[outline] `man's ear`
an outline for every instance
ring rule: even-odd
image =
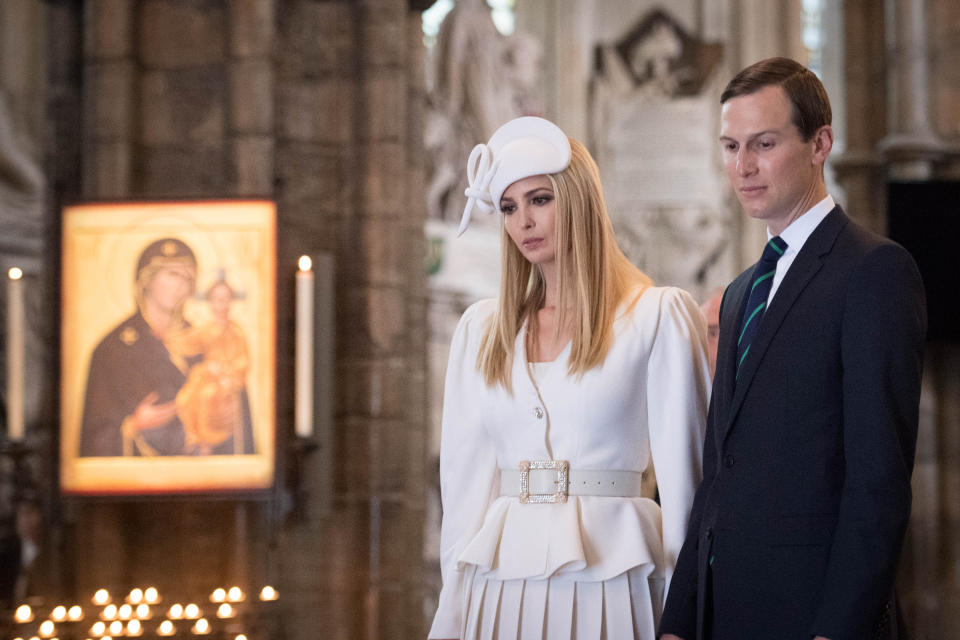
[[[825,162],[831,151],[834,139],[834,135],[831,125],[823,125],[816,131],[811,139],[812,149],[812,159],[813,163],[822,166]]]

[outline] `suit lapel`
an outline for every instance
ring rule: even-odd
[[[837,205],[809,236],[780,285],[769,308],[764,315],[747,357],[744,361],[738,378],[735,370],[730,374],[735,383],[729,386],[734,390],[723,432],[724,439],[734,422],[748,390],[769,346],[798,297],[822,266],[826,255],[830,252],[838,235],[849,220]],[[735,353],[731,360],[735,361]]]

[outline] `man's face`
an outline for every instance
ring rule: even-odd
[[[765,221],[772,232],[777,234],[826,195],[822,177],[822,167],[832,143],[832,133],[826,125],[806,143],[791,120],[792,106],[784,90],[778,86],[767,86],[751,94],[733,98],[724,103],[721,113],[720,139],[723,158],[728,178],[748,216]]]

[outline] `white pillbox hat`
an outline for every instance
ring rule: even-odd
[[[525,116],[510,120],[495,131],[486,145],[481,143],[474,147],[467,162],[467,174],[469,186],[465,191],[467,201],[457,235],[462,234],[468,227],[474,206],[487,213],[498,210],[503,192],[512,184],[518,180],[532,176],[557,173],[567,168],[571,157],[571,148],[566,134],[554,124],[540,117]]]

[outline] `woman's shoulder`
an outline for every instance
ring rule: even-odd
[[[473,303],[464,311],[460,318],[454,333],[454,341],[470,342],[478,340],[480,335],[496,311],[497,307],[497,300],[492,299],[483,299]]]
[[[705,322],[698,305],[689,292],[678,287],[670,286],[651,286],[641,292],[631,307],[627,307],[630,326],[649,339],[659,335],[665,330],[670,334],[679,331],[683,334],[689,333]]]
[[[674,311],[681,310],[686,311],[692,308],[698,309],[698,305],[689,292],[678,287],[672,286],[650,286],[642,289],[638,288],[633,290],[626,298],[626,303],[633,312],[647,314],[653,311]]]
[[[461,316],[458,325],[458,330],[480,325],[481,326],[485,325],[489,318],[493,316],[497,308],[497,300],[492,298],[477,301],[468,306]]]

